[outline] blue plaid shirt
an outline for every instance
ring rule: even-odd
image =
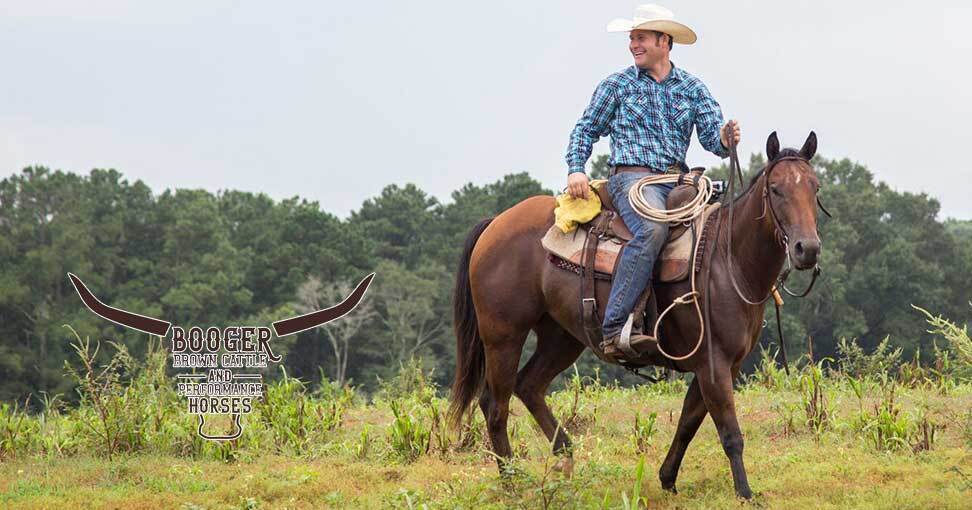
[[[566,156],[569,172],[582,172],[595,142],[605,135],[611,134],[611,150],[610,165],[644,166],[663,171],[673,164],[683,163],[694,126],[700,142],[705,149],[723,158],[728,156],[728,150],[721,144],[719,132],[723,122],[721,109],[701,80],[672,65],[672,70],[665,80],[658,84],[646,71],[633,66],[611,75],[598,85],[589,104],[571,134]]]

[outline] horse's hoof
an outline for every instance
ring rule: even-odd
[[[670,492],[677,495],[676,484],[677,471],[675,476],[671,476],[671,474],[667,473],[663,465],[659,473],[659,481],[661,482],[661,486],[663,490]]]
[[[737,490],[736,493],[737,497],[747,500],[751,500],[753,496],[751,489],[747,487],[741,490]]]
[[[573,470],[573,459],[570,457],[562,457],[553,465],[552,470],[556,472],[562,473],[566,478],[571,478]]]

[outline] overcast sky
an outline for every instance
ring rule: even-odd
[[[488,183],[510,172],[527,171],[553,189],[566,185],[565,149],[569,133],[600,79],[631,64],[626,34],[606,34],[605,25],[614,17],[630,17],[638,1],[463,1],[257,2],[216,0],[151,2],[35,0],[0,4],[0,98],[0,171],[7,176],[32,163],[84,174],[95,167],[119,169],[131,181],[142,179],[157,192],[174,187],[263,191],[278,199],[297,195],[321,202],[322,208],[343,217],[387,184],[412,182],[443,200],[465,182]],[[849,2],[845,0],[696,2],[660,1],[700,35],[698,44],[674,48],[671,60],[702,79],[730,117],[739,119],[743,128],[742,157],[761,150],[770,131],[777,130],[784,146],[800,146],[811,128],[818,134],[820,155],[859,161],[896,189],[928,193],[942,202],[942,217],[972,218],[970,146],[972,142],[972,8],[968,2]],[[693,142],[688,164],[711,166],[720,162]],[[594,147],[597,154],[609,151],[606,139]]]

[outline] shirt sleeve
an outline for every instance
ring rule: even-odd
[[[618,107],[618,103],[615,85],[610,78],[601,82],[596,89],[588,106],[571,133],[566,155],[566,160],[569,169],[568,174],[576,172],[583,172],[586,162],[590,156],[593,144],[611,131],[610,123]]]
[[[708,151],[723,158],[728,157],[728,148],[722,145],[720,137],[720,130],[724,122],[720,105],[711,95],[705,85],[700,83],[699,87],[698,108],[695,120],[695,125],[698,138],[702,146]]]

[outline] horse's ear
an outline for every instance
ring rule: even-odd
[[[815,133],[811,131],[803,146],[800,151],[800,155],[808,160],[812,159],[816,151],[817,145],[817,139]]]
[[[776,131],[773,131],[769,136],[767,140],[766,147],[766,153],[768,161],[772,161],[776,159],[778,155],[780,150],[780,146]]]

